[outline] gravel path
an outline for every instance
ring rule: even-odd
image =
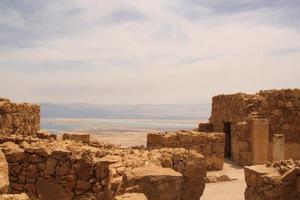
[[[203,196],[202,195],[201,200],[243,200],[244,198],[244,193],[246,186],[246,184],[244,178],[244,172],[243,167],[238,166],[233,163],[232,161],[228,160],[226,160],[224,164],[224,168],[222,171],[212,172],[208,172],[208,174],[211,173],[211,174],[215,173],[228,175],[231,178],[237,178],[237,180],[230,181],[228,182],[210,183],[206,184]]]

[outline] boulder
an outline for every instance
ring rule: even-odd
[[[16,144],[12,142],[6,142],[2,144],[1,143],[0,147],[3,151],[5,155],[8,162],[11,163],[20,162],[24,157],[24,149],[20,148],[19,145]]]
[[[183,184],[184,180],[183,175],[173,170],[168,168],[154,167],[139,167],[141,168],[136,168],[129,171],[125,172],[122,182],[116,194],[124,194],[128,192],[133,193],[131,192],[142,193],[150,200],[179,200],[183,192]]]
[[[20,194],[8,194],[0,195],[0,200],[30,200],[30,198],[24,193]]]
[[[6,158],[3,152],[0,149],[0,170],[1,168],[0,173],[0,194],[3,194],[7,193],[9,185],[8,169],[8,165],[6,159]]]

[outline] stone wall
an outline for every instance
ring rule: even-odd
[[[39,105],[24,103],[20,104],[18,103],[11,102],[7,99],[1,99],[0,97],[0,133],[3,134],[14,134],[31,135],[35,135],[40,128],[40,109]]]
[[[6,194],[8,193],[9,185],[10,185],[9,180],[9,173],[8,162],[7,162],[5,154],[3,153],[1,149],[0,150],[0,189],[0,200],[29,200],[29,197],[25,194],[24,193],[20,194]]]
[[[7,159],[9,168],[10,192],[15,193],[25,192],[32,197],[38,197],[43,200],[57,199],[66,200],[72,199],[77,200],[82,199],[102,199],[113,200],[116,193],[121,195],[123,191],[118,191],[119,185],[123,182],[122,177],[126,172],[139,167],[149,167],[153,166],[170,168],[182,174],[183,180],[181,187],[183,189],[177,192],[181,200],[198,200],[202,194],[205,186],[204,178],[206,175],[206,158],[194,151],[189,151],[185,149],[158,149],[150,151],[139,149],[105,148],[97,148],[81,143],[65,140],[43,140],[41,139],[30,143],[25,140],[18,144],[11,142],[5,142],[0,145]],[[162,174],[157,177],[163,180],[166,177]],[[147,196],[149,200],[154,200],[151,197]]]
[[[269,159],[272,160],[272,143],[274,135],[279,134],[284,134],[285,138],[285,159],[300,159],[300,154],[296,154],[293,152],[300,152],[300,89],[286,89],[284,90],[272,90],[260,91],[259,93],[252,95],[240,93],[229,95],[220,95],[213,97],[212,108],[212,112],[209,123],[213,130],[219,132],[224,130],[224,123],[230,123],[231,133],[231,140],[232,148],[231,157],[238,163],[244,165],[252,164],[251,137],[250,135],[251,119],[267,119],[269,122],[269,130],[270,154]],[[203,124],[199,128],[203,128]]]
[[[267,165],[257,165],[245,167],[245,178],[247,186],[245,193],[245,199],[248,200],[293,200],[300,199],[300,161],[287,160],[285,161],[276,161],[272,163],[268,163]]]
[[[163,133],[153,133],[147,135],[147,148],[151,149],[168,147],[173,148],[179,148],[177,147],[184,148],[190,150],[195,150],[205,156],[207,160],[207,170],[220,170],[223,168],[224,158],[224,133],[207,133],[191,131],[183,131],[185,132]]]

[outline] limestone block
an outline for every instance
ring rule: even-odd
[[[2,144],[1,143],[0,147],[4,153],[6,157],[7,161],[7,162],[11,163],[18,162],[22,161],[24,157],[24,150],[19,147],[20,146],[16,144],[11,142],[6,142]]]
[[[52,200],[56,199],[63,200],[72,200],[74,195],[73,194],[73,193],[66,190],[59,184],[52,182],[42,178],[38,178],[37,183],[37,193],[41,200]]]
[[[147,146],[148,148],[155,147],[163,147],[164,143],[163,135],[161,134],[155,133],[151,133],[147,135]]]
[[[140,193],[124,193],[126,194],[120,195],[115,197],[115,200],[148,200],[147,198],[144,194]]]
[[[8,163],[7,164],[6,158],[4,154],[1,150],[0,148],[0,170],[1,168],[0,173],[0,194],[4,194],[7,193],[9,185]]]
[[[225,145],[225,143],[218,143],[214,144],[213,148],[212,146],[213,152],[218,153],[224,153]]]
[[[203,193],[205,185],[205,181],[207,165],[205,157],[198,153],[194,151],[189,151],[189,158],[187,162],[185,163],[183,172],[182,173],[184,177],[184,187],[183,192],[181,196],[181,200],[199,200]],[[223,162],[222,165],[223,167]]]
[[[242,141],[238,142],[239,151],[243,151],[246,152],[250,151],[250,147],[248,142],[240,142]]]
[[[63,134],[62,139],[65,140],[72,140],[78,142],[82,142],[88,144],[90,144],[91,141],[90,134],[86,133],[72,132],[67,132]]]
[[[184,180],[182,174],[178,173],[173,170],[168,168],[152,167],[142,167],[140,168],[136,168],[132,170],[125,172],[121,185],[119,189],[118,193],[121,194],[129,192],[140,193],[144,193],[146,197],[150,200],[179,200],[183,191],[183,182]]]
[[[30,200],[30,199],[27,194],[23,193],[21,194],[8,194],[0,195],[0,200]]]

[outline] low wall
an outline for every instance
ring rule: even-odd
[[[189,132],[162,133],[153,133],[147,135],[147,148],[151,149],[167,147],[174,148],[184,148],[190,150],[195,150],[205,156],[207,160],[207,170],[219,170],[223,169],[224,157],[224,152],[225,138],[224,133],[211,133],[197,132],[191,131]]]
[[[17,103],[11,102],[7,99],[1,99],[0,97],[0,133],[5,134],[13,134],[32,135],[36,135],[37,132],[40,128],[40,107],[39,105],[24,103],[21,104]]]
[[[9,166],[10,190],[13,193],[18,193],[25,192],[32,197],[40,197],[43,199],[73,199],[73,197],[93,191],[100,197],[104,196],[104,192],[108,179],[108,163],[99,161],[95,162],[91,157],[93,149],[85,150],[74,143],[62,143],[45,141],[31,144],[24,142],[19,145],[11,142],[7,142],[0,145],[6,156]]]
[[[267,165],[257,165],[245,167],[245,178],[247,186],[245,193],[245,200],[277,200],[281,199],[288,200],[300,199],[300,161],[286,160],[288,161],[276,161],[272,163],[268,163]]]
[[[119,186],[122,182],[123,174],[127,171],[139,167],[147,167],[151,166],[166,167],[182,173],[184,180],[180,200],[198,200],[202,194],[205,186],[204,178],[206,175],[206,158],[195,151],[189,151],[183,148],[175,149],[156,149],[151,151],[130,149],[112,148],[97,148],[73,141],[39,140],[30,144],[24,140],[19,145],[12,142],[6,142],[0,145],[8,161],[10,185],[9,191],[12,193],[19,193],[24,192],[33,197],[38,197],[43,200],[62,199],[60,200],[99,199],[112,200],[117,192]]]

